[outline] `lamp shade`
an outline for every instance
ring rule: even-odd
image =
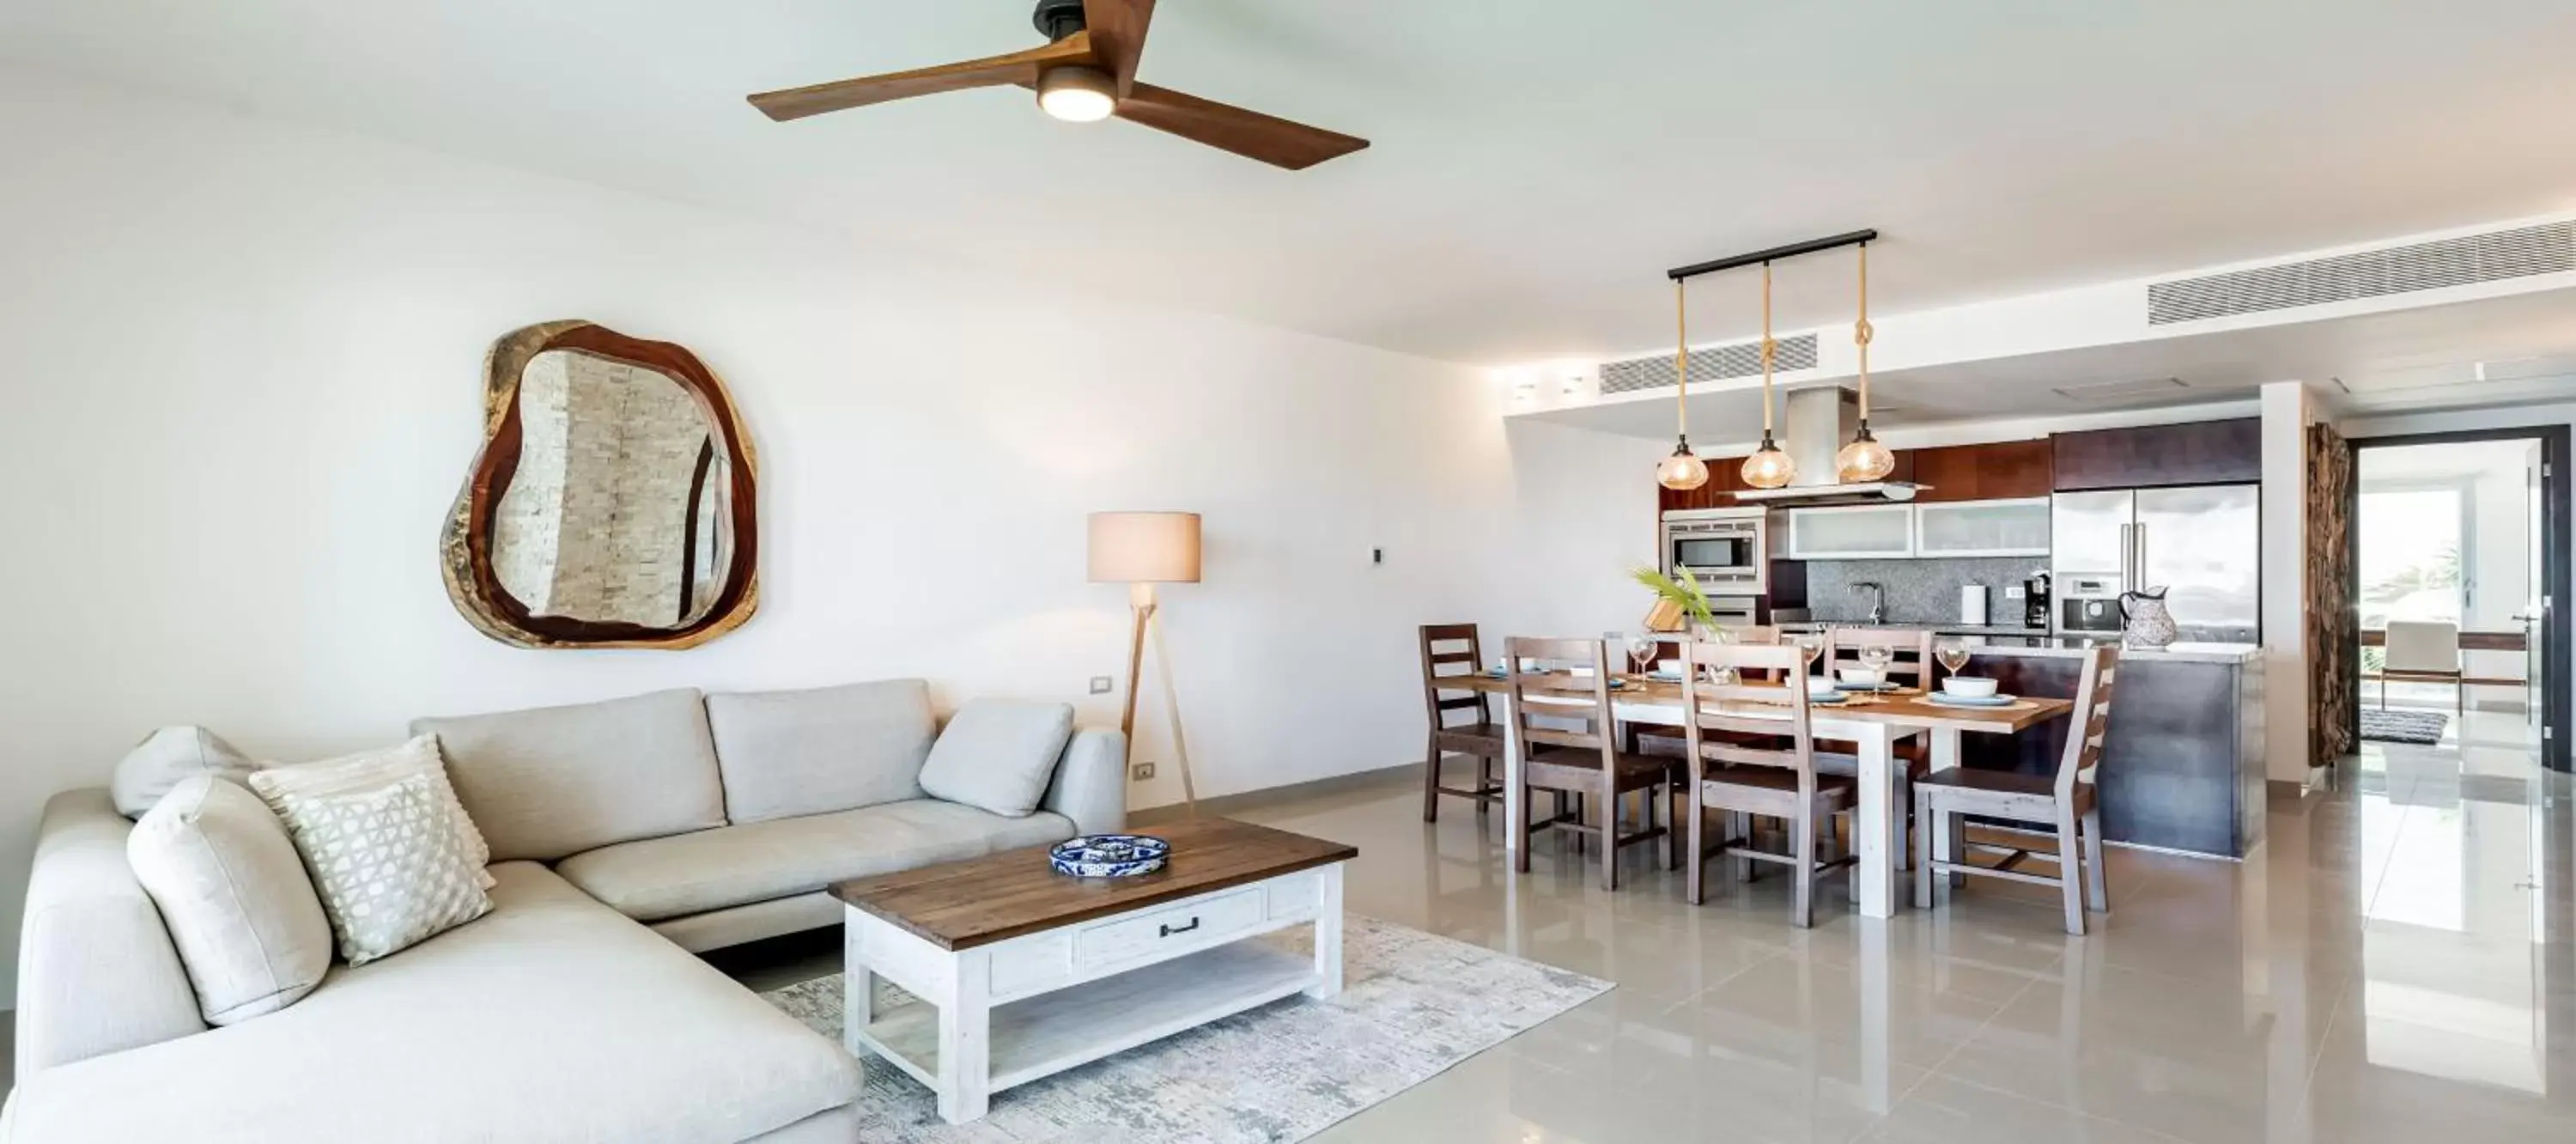
[[[1193,512],[1098,512],[1088,517],[1088,580],[1097,583],[1199,582],[1201,578],[1201,517]]]

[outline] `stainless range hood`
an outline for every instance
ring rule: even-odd
[[[1785,392],[1783,430],[1778,436],[1780,446],[1796,464],[1796,483],[1777,489],[1743,489],[1734,494],[1738,502],[1801,507],[1856,504],[1879,504],[1910,501],[1926,486],[1901,481],[1837,484],[1836,454],[1855,434],[1858,423],[1857,395],[1838,387],[1816,387]]]

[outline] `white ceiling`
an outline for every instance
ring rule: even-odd
[[[1879,306],[1891,310],[1975,300],[2576,207],[2576,4],[2545,0],[2402,4],[2335,0],[1780,4],[1777,0],[1447,0],[1177,0],[1164,4],[1142,70],[1152,82],[1370,137],[1375,148],[1303,173],[1286,173],[1125,124],[1063,125],[1042,118],[1018,89],[958,93],[777,126],[742,104],[743,94],[1033,45],[1028,0],[544,0],[15,0],[0,8],[0,58],[712,205],[837,227],[872,241],[945,251],[1014,275],[1089,278],[1127,294],[1452,360],[1496,363],[1652,349],[1669,335],[1668,265],[1865,225],[1888,234],[1873,260]],[[1848,310],[1848,267],[1822,260],[1785,269],[1784,325],[1837,321]],[[1740,277],[1708,282],[1701,326],[1711,338],[1748,331],[1752,286]]]

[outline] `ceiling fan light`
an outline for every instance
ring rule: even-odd
[[[1678,444],[1674,452],[1658,464],[1656,471],[1657,482],[1663,487],[1677,491],[1688,491],[1702,487],[1709,480],[1709,472],[1705,462],[1690,451],[1687,442]]]
[[[1116,108],[1116,82],[1107,72],[1086,65],[1068,64],[1047,69],[1039,78],[1036,97],[1041,108],[1050,116],[1067,122],[1094,122],[1108,117]]]

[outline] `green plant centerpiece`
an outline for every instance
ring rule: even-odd
[[[1652,592],[1660,599],[1677,606],[1691,623],[1700,629],[1704,638],[1728,643],[1728,637],[1716,619],[1710,600],[1687,567],[1677,569],[1678,577],[1668,576],[1652,566],[1641,565],[1632,568],[1629,573],[1632,580]]]

